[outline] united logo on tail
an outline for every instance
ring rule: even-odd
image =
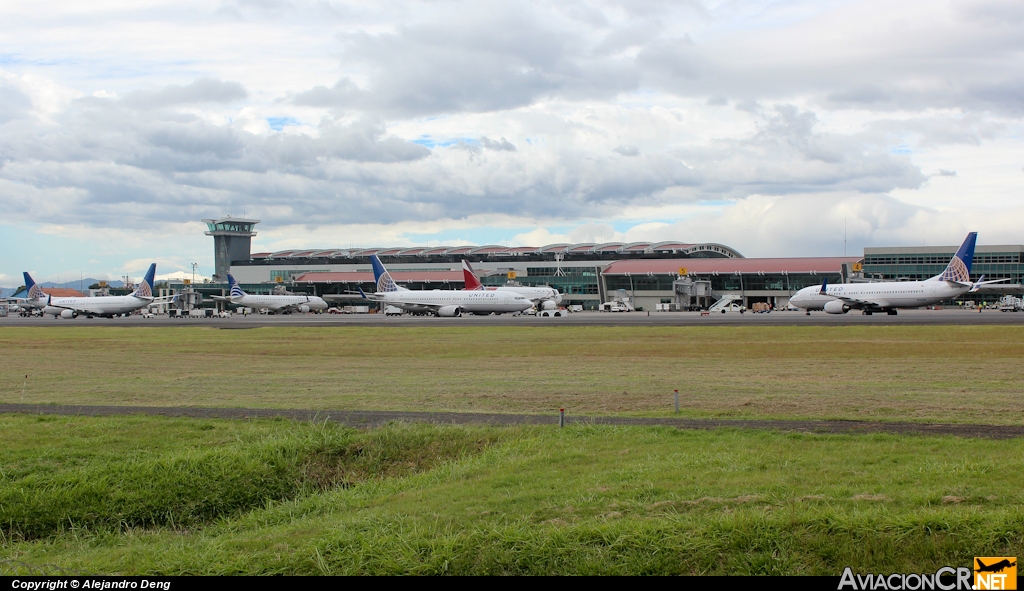
[[[977,232],[970,232],[961,247],[960,247],[943,272],[939,277],[942,280],[963,283],[970,283],[970,274],[977,236]]]
[[[153,285],[155,278],[156,263],[152,263],[144,279],[133,294],[135,297],[142,298],[153,298]]]
[[[28,272],[23,272],[25,284],[28,288],[27,295],[28,299],[42,299],[46,298],[46,294],[43,290],[42,287],[35,283]]]
[[[384,267],[376,255],[371,255],[371,261],[376,281],[376,290],[378,293],[383,292],[389,292],[398,291],[398,286]]]

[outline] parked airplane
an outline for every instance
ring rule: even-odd
[[[505,286],[484,288],[468,260],[463,260],[463,266],[465,285],[465,290],[487,290],[508,291],[522,295],[533,302],[539,310],[554,310],[563,298],[556,288],[547,287]]]
[[[329,307],[322,298],[316,296],[302,295],[250,295],[242,290],[230,272],[227,276],[230,289],[228,297],[220,296],[212,296],[215,300],[228,302],[236,305],[250,307],[256,309],[265,309],[277,313],[286,313],[297,312],[306,313],[317,310],[325,310]]]
[[[980,285],[1000,282],[1006,279],[985,282],[983,277],[977,282],[971,282],[970,273],[977,236],[977,232],[970,232],[965,240],[942,273],[923,281],[882,282],[827,285],[827,279],[820,286],[811,286],[800,290],[789,300],[792,305],[807,310],[807,315],[812,310],[822,310],[830,314],[844,314],[852,309],[859,309],[866,315],[883,311],[890,315],[897,315],[897,308],[915,308],[934,304],[957,297],[965,293],[977,290]]]
[[[510,291],[470,290],[410,290],[398,286],[375,254],[371,258],[377,290],[369,295],[359,290],[365,299],[379,302],[413,312],[433,313],[437,316],[448,317],[458,317],[464,312],[482,314],[525,311],[533,307],[533,303],[524,296]]]
[[[90,318],[95,316],[110,317],[126,314],[153,304],[157,300],[153,296],[153,289],[156,266],[154,262],[149,268],[142,282],[134,292],[126,296],[86,297],[66,297],[54,298],[44,293],[42,288],[34,282],[28,272],[23,273],[28,295],[25,304],[32,307],[41,308],[43,314],[68,319],[75,318],[83,314]]]

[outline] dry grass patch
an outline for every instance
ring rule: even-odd
[[[467,411],[546,413],[565,406],[572,414],[667,414],[672,408],[672,390],[678,387],[685,416],[753,418],[831,418],[1020,424],[1024,371],[1019,361],[1024,332],[1020,326],[877,327],[435,327],[267,328],[228,332],[201,327],[155,328],[68,327],[0,329],[0,344],[6,355],[0,374],[0,402],[20,402],[22,377],[29,373],[26,403],[215,406],[331,409]]]

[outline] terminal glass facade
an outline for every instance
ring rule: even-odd
[[[879,275],[884,279],[903,280],[923,280],[942,273],[955,252],[955,247],[948,250],[931,253],[869,252],[876,249],[865,249],[864,272],[869,277]],[[1015,247],[1020,250],[1009,250],[994,252],[976,252],[973,261],[971,276],[976,280],[983,274],[988,279],[1009,279],[1009,283],[1021,283],[1024,278],[1024,266],[1022,262],[1024,247]]]
[[[694,280],[710,280],[712,290],[719,292],[761,291],[774,291],[784,294],[813,285],[820,285],[826,277],[831,284],[842,282],[841,273],[835,273],[766,274],[746,273],[741,275],[733,273],[713,274],[690,274]],[[609,291],[621,289],[643,291],[671,291],[676,275],[631,275],[611,275],[605,277],[607,287]]]

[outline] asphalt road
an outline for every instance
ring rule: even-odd
[[[433,412],[282,409],[262,409],[199,407],[96,406],[72,405],[0,404],[0,413],[63,415],[110,416],[140,414],[179,417],[235,419],[250,419],[279,417],[303,421],[330,421],[357,428],[378,427],[393,421],[446,424],[492,425],[539,424],[557,425],[559,420],[557,415]],[[821,433],[881,433],[952,436],[1003,439],[1024,437],[1024,426],[969,424],[942,424],[868,421],[722,419],[704,419],[578,416],[566,415],[567,424],[597,424],[643,426],[664,426],[686,429],[740,428]]]
[[[867,317],[855,311],[844,315],[831,315],[816,311],[807,317],[803,312],[737,313],[713,314],[704,317],[695,312],[636,312],[627,313],[581,312],[561,318],[542,318],[530,316],[466,316],[458,318],[443,318],[415,316],[386,317],[380,314],[310,314],[233,316],[229,318],[173,319],[163,316],[147,319],[138,316],[110,319],[81,317],[74,319],[0,317],[0,326],[25,326],[56,327],[79,326],[158,327],[203,326],[227,329],[243,329],[274,326],[531,326],[807,326],[892,325],[1024,325],[1024,314],[991,310],[983,312],[946,309],[942,310],[900,310],[898,315],[875,314]]]

